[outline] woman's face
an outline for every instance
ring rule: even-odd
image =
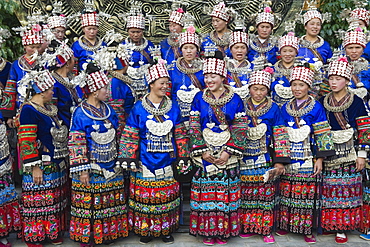
[[[89,40],[95,40],[97,36],[98,32],[98,26],[85,26],[87,27],[83,27],[82,29],[84,33],[85,38],[87,38]]]
[[[63,27],[55,27],[56,28],[52,29],[52,32],[58,40],[62,41],[64,40],[65,36],[66,29]]]
[[[105,85],[104,87],[100,89],[93,93],[96,98],[100,101],[106,101],[108,98],[108,85]]]
[[[313,18],[305,24],[305,25],[306,34],[313,37],[318,36],[321,30],[321,20],[317,18]]]
[[[181,33],[183,28],[182,26],[176,23],[172,22],[170,22],[169,27],[169,31],[172,33]]]
[[[244,61],[248,51],[246,44],[242,43],[236,43],[231,47],[231,51],[233,58],[234,59],[238,61]]]
[[[169,78],[168,77],[164,77],[156,80],[152,83],[150,85],[150,94],[154,94],[156,96],[160,98],[162,98],[165,96],[168,89]]]
[[[214,28],[216,31],[217,32],[221,32],[227,29],[227,22],[221,19],[216,17],[212,17],[212,24]]]
[[[48,89],[41,93],[43,100],[44,104],[45,103],[51,102],[53,96],[53,92],[54,86],[52,86],[52,87]]]
[[[254,101],[258,102],[258,103],[263,101],[266,97],[268,93],[268,88],[266,86],[262,85],[260,85],[256,84],[249,87],[251,97]]]
[[[205,74],[204,76],[204,80],[206,85],[210,90],[212,92],[216,92],[221,89],[223,88],[223,83],[224,77],[221,76],[217,74]]]
[[[367,28],[366,25],[365,21],[361,20],[357,20],[358,22],[358,26],[362,28]]]
[[[257,27],[257,31],[259,38],[264,39],[268,39],[272,32],[272,25],[269,23],[260,23]]]
[[[187,61],[191,61],[195,59],[197,55],[197,50],[198,52],[196,45],[192,44],[184,44],[181,48],[182,53],[185,60]]]
[[[41,44],[30,44],[32,45],[28,45],[24,46],[25,52],[28,57],[32,56],[35,52],[39,52],[37,51],[41,48]]]
[[[293,82],[292,80],[291,86],[292,92],[295,98],[299,100],[303,100],[308,98],[308,94],[309,88],[308,84],[305,83],[305,82],[298,80],[294,80]]]
[[[351,61],[355,61],[359,59],[362,56],[364,49],[361,45],[357,44],[349,44],[351,45],[347,45],[345,48],[346,55],[350,57]]]
[[[72,72],[74,68],[75,59],[73,55],[67,62],[64,66],[67,66],[68,70],[68,72]]]
[[[290,46],[285,46],[280,50],[281,58],[283,62],[288,64],[293,63],[294,60],[297,55],[297,50],[294,48]]]
[[[342,92],[340,91],[346,90],[346,87],[349,81],[349,80],[341,76],[336,75],[333,75],[329,76],[329,84],[332,91],[332,92],[337,93]]]
[[[134,28],[130,28],[128,31],[129,36],[133,43],[140,43],[143,38],[143,31],[142,29]]]

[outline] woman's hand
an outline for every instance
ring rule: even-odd
[[[32,175],[34,184],[39,185],[41,185],[43,182],[43,172],[39,166],[34,166],[32,171]]]
[[[316,176],[321,173],[322,169],[322,166],[323,158],[318,158],[315,163],[314,166],[314,174],[311,176]]]
[[[89,181],[90,179],[89,172],[85,171],[83,171],[80,176],[80,179],[81,183],[85,185],[85,186],[89,186],[90,185]]]
[[[220,156],[219,158],[214,161],[214,164],[222,166],[225,166],[227,163],[230,156],[230,154],[225,151],[223,151]]]
[[[209,151],[205,151],[207,152],[203,152],[202,157],[202,159],[208,162],[213,164],[214,163],[216,159],[212,156],[211,156]]]
[[[362,171],[365,167],[366,161],[366,159],[361,157],[358,157],[356,160],[356,171],[358,172]]]
[[[285,174],[286,170],[285,171],[285,166],[283,164],[279,163],[275,163],[274,165],[274,169],[275,168],[277,169],[276,176],[283,175]]]

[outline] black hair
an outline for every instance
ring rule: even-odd
[[[223,60],[224,58],[223,53],[221,51],[217,50],[216,50],[212,56],[208,56],[205,58],[214,58]]]
[[[91,74],[95,72],[100,71],[100,69],[96,64],[92,63],[88,63],[88,64],[85,71],[86,71],[87,74]]]

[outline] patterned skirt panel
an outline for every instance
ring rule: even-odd
[[[180,185],[175,179],[165,180],[150,180],[143,178],[139,172],[131,173],[131,176],[129,206],[129,223],[130,229],[140,236],[149,236],[157,237],[169,235],[175,231],[179,226],[180,204]]]
[[[360,228],[363,201],[362,196],[362,176],[360,172],[356,172],[356,164],[346,164],[337,169],[333,169],[328,171],[324,171],[323,176],[322,199],[322,210],[321,223],[323,228],[327,231],[334,231],[357,230]]]
[[[260,169],[252,169],[241,172],[241,204],[240,208],[241,218],[241,233],[255,233],[263,235],[269,235],[271,234],[274,221],[275,193],[276,189],[274,180],[264,183],[263,175],[267,169],[258,168]]]
[[[22,208],[22,214],[23,238],[26,243],[39,243],[48,239],[53,240],[57,239],[62,236],[62,232],[66,229],[66,216],[67,194],[66,192],[67,188],[65,185],[67,180],[66,170],[60,171],[59,166],[54,163],[43,164],[43,184],[39,185],[34,184],[33,181],[32,173],[23,173],[22,196],[21,200]]]
[[[205,173],[201,169],[197,171],[193,178],[191,188],[191,196],[190,205],[191,209],[190,222],[190,234],[195,236],[197,235],[205,237],[219,237],[224,239],[228,239],[232,236],[238,236],[240,231],[240,216],[239,212],[241,193],[240,187],[239,168],[233,168],[228,170],[221,170],[218,174],[207,177]]]
[[[295,233],[308,235],[312,234],[312,228],[317,214],[319,187],[318,185],[321,178],[311,177],[312,174],[292,174],[288,173],[280,177],[280,194],[279,207],[277,215],[277,225],[280,229]]]
[[[1,172],[0,179],[0,238],[8,236],[10,232],[16,231],[17,232],[21,230],[22,225],[21,221],[20,208],[17,195],[12,178],[11,172],[7,171],[5,172]]]
[[[90,185],[86,186],[80,182],[78,178],[74,177],[72,181],[71,219],[70,226],[70,238],[75,241],[82,243],[87,243],[102,244],[116,240],[116,239],[128,236],[127,209],[124,194],[124,180],[121,174],[112,179],[107,181],[102,175],[96,174],[90,174]]]
[[[363,201],[362,216],[361,223],[359,231],[360,231],[365,234],[368,234],[370,231],[370,169],[367,164],[367,166],[363,173]]]

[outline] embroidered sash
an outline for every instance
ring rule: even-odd
[[[335,107],[338,107],[342,105],[347,103],[350,99],[350,94],[348,93],[338,102],[332,94],[329,99],[329,104]],[[347,129],[347,125],[348,123],[345,118],[343,114],[343,112],[333,112],[334,115],[337,121],[343,130]]]
[[[318,49],[309,48],[309,49],[313,54],[316,58],[317,58],[322,62],[324,62],[322,57],[321,54],[316,50]]]
[[[201,84],[198,79],[195,75],[194,73],[188,73],[190,74],[186,74],[191,80],[193,85],[197,88],[201,90],[203,90],[202,86],[201,85]],[[182,66],[188,69],[190,68],[187,62],[183,59],[180,62],[181,66]]]
[[[148,61],[148,63],[152,63],[153,62],[152,58],[145,50],[141,50],[140,52]]]
[[[178,47],[171,46],[171,48],[173,51],[175,56],[175,60],[177,60],[181,55]]]
[[[293,106],[294,110],[298,111],[298,110],[306,107],[309,106],[312,100],[312,99],[310,96],[307,100],[300,105],[298,107],[297,102],[298,101],[294,100]],[[300,117],[294,117],[296,125],[299,127],[300,126],[299,121],[300,123]]]
[[[212,109],[217,119],[220,123],[220,125],[228,125],[227,120],[226,122],[226,117],[224,113],[221,108],[222,107],[214,104],[214,105],[209,104]],[[214,97],[210,90],[206,90],[205,92],[207,97],[209,97],[214,98]],[[225,88],[225,90],[221,96],[220,97],[220,98],[226,96],[227,93],[229,93],[229,89],[227,88]]]
[[[261,104],[260,104],[257,106],[254,105],[252,101],[252,98],[249,98],[246,103],[246,107],[252,111],[257,111],[266,107],[267,107],[268,103],[267,97]],[[258,124],[258,117],[256,116],[251,116],[252,118],[252,122],[254,127],[256,127]]]

